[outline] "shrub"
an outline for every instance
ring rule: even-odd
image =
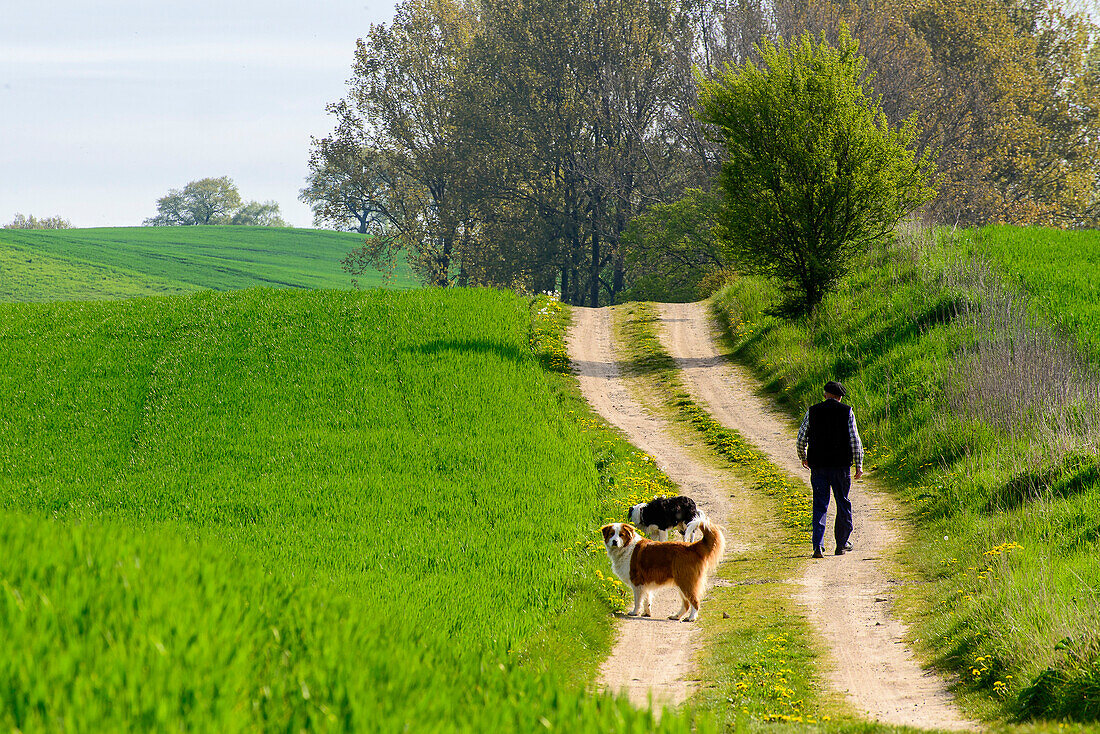
[[[877,102],[863,92],[865,61],[846,28],[842,27],[837,46],[813,42],[808,33],[791,45],[766,43],[761,50],[762,66],[749,62],[700,85],[701,120],[716,125],[729,153],[718,180],[724,198],[717,216],[717,233],[739,269],[777,279],[786,293],[785,309],[798,313],[812,310],[872,244],[888,239],[899,220],[935,195],[928,181],[933,167],[927,151],[919,156],[911,150],[918,127],[912,117],[898,128],[891,127]]]

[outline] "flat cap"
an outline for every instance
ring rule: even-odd
[[[824,387],[824,392],[841,397],[846,396],[846,391],[844,387],[841,383],[834,381],[828,381]]]

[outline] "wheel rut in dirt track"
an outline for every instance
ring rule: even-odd
[[[852,553],[808,562],[801,582],[803,590],[798,598],[827,652],[828,682],[849,699],[854,708],[874,721],[925,728],[977,729],[959,714],[940,677],[920,667],[906,644],[906,627],[889,613],[898,580],[890,573],[884,560],[899,539],[898,525],[885,508],[889,499],[866,481],[854,483],[851,495],[855,525]],[[662,343],[680,368],[686,389],[721,424],[735,429],[767,455],[773,463],[808,482],[808,473],[799,462],[795,449],[795,427],[757,394],[758,383],[743,369],[725,359],[717,347],[704,303],[660,305]]]
[[[886,503],[864,481],[852,487],[856,551],[807,563],[799,599],[826,652],[826,682],[847,697],[854,709],[874,721],[925,728],[977,729],[960,716],[939,677],[920,668],[905,644],[905,627],[888,613],[896,583],[882,559],[897,540],[897,530],[882,506]],[[666,473],[712,517],[729,528],[729,519],[741,516],[738,495],[746,490],[731,477],[705,466],[685,451],[664,419],[648,411],[632,395],[618,367],[612,338],[610,309],[575,308],[567,346],[583,394],[598,414],[624,432],[633,444],[652,456]],[[736,429],[790,474],[807,478],[794,452],[794,427],[756,394],[757,382],[718,351],[704,304],[662,304],[660,308],[662,343],[680,367],[684,386],[721,424]],[[680,605],[674,594],[656,594],[653,619],[621,618],[616,646],[600,670],[599,684],[608,690],[627,693],[636,705],[681,703],[688,696],[699,639],[697,626],[664,619]],[[735,552],[767,550],[744,545],[751,540],[751,528],[730,528],[728,540]]]
[[[596,412],[627,435],[631,443],[653,457],[662,470],[713,519],[724,525],[730,516],[729,479],[718,475],[688,455],[682,446],[670,437],[668,423],[649,412],[632,396],[620,371],[614,351],[609,309],[573,308],[573,321],[568,340],[568,350],[583,395]],[[671,592],[658,592],[654,597],[652,618],[621,618],[616,646],[601,668],[599,678],[600,687],[616,692],[625,692],[636,705],[644,707],[651,696],[655,704],[677,705],[688,697],[694,656],[699,644],[698,625],[669,620],[667,616],[681,609],[678,596]]]

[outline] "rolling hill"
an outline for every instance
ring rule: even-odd
[[[0,726],[26,731],[59,727],[83,731],[186,728],[200,730],[532,731],[544,726],[573,731],[657,730],[649,713],[584,690],[611,630],[605,584],[595,572],[605,560],[584,548],[608,512],[593,450],[530,347],[533,308],[514,293],[486,290],[337,291],[261,289],[170,297],[0,306],[0,557],[0,636],[10,654],[0,656]],[[680,714],[665,714],[662,730],[684,730]]]
[[[62,300],[90,300],[187,293],[205,289],[232,290],[258,286],[289,288],[329,288],[346,289],[354,286],[351,277],[341,269],[340,259],[363,241],[360,234],[319,230],[229,226],[195,226],[191,227],[144,227],[50,230],[0,230],[0,302],[40,302]],[[358,278],[361,287],[411,288],[416,284],[404,262],[391,274],[379,272]]]

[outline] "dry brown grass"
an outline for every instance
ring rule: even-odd
[[[947,233],[948,263],[943,267],[944,244],[937,244],[933,231],[915,226],[903,234],[913,258],[925,262],[940,259],[939,286],[954,296],[951,316],[960,327],[963,336],[952,359],[944,367],[946,408],[956,415],[982,421],[1012,437],[1036,439],[1043,451],[1059,455],[1072,451],[1095,449],[1100,431],[1100,372],[1068,332],[1035,316],[1026,294],[1006,281],[992,264],[966,255],[964,248],[953,245]]]

